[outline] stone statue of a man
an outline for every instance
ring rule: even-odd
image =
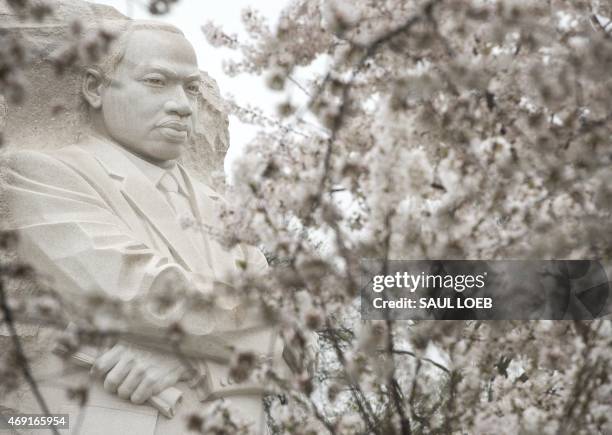
[[[193,48],[178,29],[161,23],[127,21],[102,62],[84,69],[82,93],[89,110],[92,131],[79,142],[49,153],[21,151],[9,156],[3,189],[13,225],[20,233],[20,249],[26,260],[51,277],[56,288],[66,295],[103,293],[137,305],[141,303],[148,324],[162,327],[179,320],[198,334],[219,334],[266,348],[274,330],[268,325],[242,324],[226,320],[232,316],[183,319],[178,309],[162,314],[147,310],[147,297],[169,283],[176,288],[209,282],[216,291],[227,284],[227,276],[245,264],[256,271],[267,268],[265,257],[253,247],[241,246],[228,250],[205,230],[219,228],[216,212],[223,198],[177,163],[193,131],[200,76]],[[209,377],[210,393],[198,396],[187,388],[177,416],[171,420],[163,418],[145,402],[153,395],[190,377],[180,359],[121,342],[97,355],[93,372],[104,380],[93,384],[80,434],[176,434],[185,432],[185,415],[209,405],[206,399],[231,396],[231,405],[240,417],[250,420],[254,434],[263,429],[261,391],[251,388],[243,390],[224,377],[228,367],[204,363],[203,374]],[[65,399],[65,385],[45,385],[41,385],[54,412],[68,412],[76,422],[77,405]],[[79,372],[66,375],[65,379],[86,382],[86,376]],[[56,357],[50,355],[43,366],[51,373]],[[218,308],[231,313],[232,306]]]

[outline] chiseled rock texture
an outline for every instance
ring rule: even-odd
[[[107,20],[129,20],[114,8],[78,0],[54,0],[51,4],[54,9],[53,15],[40,22],[20,20],[8,6],[6,2],[0,2],[0,29],[7,31],[24,42],[28,49],[29,59],[23,78],[27,82],[25,99],[20,105],[12,104],[0,95],[0,125],[6,149],[52,149],[75,142],[81,134],[87,130],[86,112],[80,94],[80,72],[75,68],[68,68],[62,75],[58,74],[52,60],[68,45],[77,41],[70,28],[77,20],[85,31],[102,27]],[[224,157],[229,145],[228,119],[216,82],[206,73],[202,71],[203,87],[203,97],[199,100],[200,108],[194,138],[182,160],[185,165],[203,179],[213,183],[215,188],[223,190],[220,184],[223,177],[211,177],[211,174],[222,174]]]

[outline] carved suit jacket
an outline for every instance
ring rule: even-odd
[[[80,143],[49,153],[22,151],[10,155],[6,160],[1,194],[8,208],[10,224],[20,233],[20,251],[25,259],[53,280],[53,286],[67,295],[93,294],[100,292],[136,304],[157,286],[165,285],[165,280],[190,282],[194,277],[223,284],[228,273],[245,264],[254,271],[267,268],[265,257],[254,247],[238,246],[230,250],[223,247],[215,238],[204,235],[211,261],[206,261],[192,242],[193,235],[187,232],[160,191],[117,146],[95,137],[89,137]],[[182,433],[185,421],[180,421],[180,429],[174,429],[148,405],[137,406],[107,393],[98,385],[93,385],[87,408],[88,415],[82,433],[124,433],[137,434]],[[227,316],[222,315],[217,318],[190,318],[185,324],[199,334],[227,333],[228,338],[241,344],[250,343],[268,347],[260,341],[274,335],[269,325],[259,327],[251,325],[231,326]],[[218,228],[217,211],[223,200],[215,191],[197,180],[183,167],[178,165],[190,194],[191,203],[197,223],[213,231]],[[215,397],[222,396],[225,390],[241,395],[240,387],[229,385],[226,368],[206,362],[209,392]],[[147,313],[148,319],[153,325],[163,326],[180,319]],[[49,394],[57,400],[59,412],[72,407],[59,397],[64,391],[54,393],[51,386]],[[122,429],[118,432],[107,425],[114,419],[120,421]],[[43,363],[49,373],[59,367],[50,355],[53,364]],[[187,401],[194,398],[193,392],[186,392]]]

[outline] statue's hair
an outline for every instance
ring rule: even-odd
[[[105,28],[115,35],[116,39],[113,40],[107,53],[94,65],[88,65],[91,67],[97,67],[107,79],[113,74],[124,56],[130,36],[135,32],[141,30],[158,30],[178,34],[184,36],[183,32],[175,26],[165,23],[157,21],[135,20],[119,20],[106,23]]]

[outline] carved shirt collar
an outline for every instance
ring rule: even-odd
[[[178,165],[175,163],[168,168],[162,168],[143,159],[137,155],[130,152],[124,148],[118,145],[113,143],[113,145],[126,155],[135,166],[152,182],[154,186],[158,187],[160,181],[167,172],[171,172],[174,177],[177,181],[182,192],[188,192],[183,178],[180,172]]]

